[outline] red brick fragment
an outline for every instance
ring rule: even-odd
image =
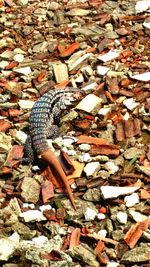
[[[63,48],[60,49],[60,45],[59,47],[58,45],[58,49],[61,50],[60,52],[60,56],[62,57],[66,57],[71,55],[72,54],[78,49],[79,49],[80,45],[79,43],[74,43],[70,45],[65,49],[61,49]]]
[[[9,129],[11,128],[11,123],[7,120],[2,119],[1,121],[0,119],[0,132],[5,132]]]
[[[6,160],[5,165],[6,166],[10,168],[15,167],[20,163],[19,159],[22,158],[23,154],[24,146],[18,145],[14,145],[9,152]]]
[[[89,153],[91,153],[89,154],[93,156],[100,155],[114,156],[118,156],[120,151],[118,146],[117,145],[109,144],[106,144],[102,145],[91,145],[91,148]]]
[[[70,246],[68,247],[72,248],[79,245],[80,243],[80,236],[81,232],[80,228],[76,228],[72,231],[70,239]]]
[[[142,236],[143,232],[147,230],[149,225],[150,219],[147,219],[141,222],[139,222],[131,226],[131,227],[124,237],[124,240],[131,249],[134,248],[140,237]]]
[[[77,144],[83,144],[81,143],[92,144],[106,144],[107,142],[107,140],[102,138],[92,137],[84,135],[80,135],[79,140],[78,138]]]
[[[53,185],[51,181],[45,180],[43,184],[42,185],[42,196],[43,202],[44,204],[48,202],[48,200],[54,197],[54,192]]]

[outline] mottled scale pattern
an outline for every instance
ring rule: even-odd
[[[36,101],[31,111],[29,122],[30,122],[30,134],[32,142],[32,146],[35,150],[37,154],[41,154],[45,151],[49,149],[47,142],[47,137],[49,137],[49,134],[50,126],[58,123],[61,111],[62,110],[66,108],[66,102],[72,100],[73,94],[73,93],[78,90],[74,88],[67,88],[69,89],[64,89],[62,90],[58,89],[52,90],[43,95],[41,98]]]

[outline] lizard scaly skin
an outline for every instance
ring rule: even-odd
[[[71,104],[71,102],[75,97],[75,95],[78,90],[73,88],[68,88],[63,90],[59,89],[52,90],[46,93],[40,98],[36,101],[31,111],[29,120],[30,124],[30,135],[28,139],[26,147],[27,153],[31,161],[33,161],[33,156],[34,154],[33,150],[38,154],[36,155],[41,155],[41,158],[48,162],[55,169],[62,180],[66,188],[71,202],[75,210],[75,204],[71,189],[68,183],[67,178],[63,169],[60,163],[55,155],[49,147],[47,142],[47,138],[53,136],[53,127],[59,119],[61,111],[66,108],[67,105]]]

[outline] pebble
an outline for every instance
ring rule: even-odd
[[[78,160],[81,162],[85,162],[85,163],[89,162],[93,161],[92,160],[91,156],[87,153],[86,153],[83,155],[79,156]]]
[[[139,197],[138,193],[134,193],[130,195],[125,197],[124,199],[126,206],[127,207],[131,207],[138,203],[139,203]]]
[[[129,209],[129,214],[131,215],[134,220],[134,221],[139,222],[141,222],[149,218],[147,216],[142,214],[139,212],[135,211],[131,209]],[[149,217],[150,219],[150,216]]]
[[[104,199],[115,198],[121,195],[125,195],[130,194],[134,192],[140,188],[141,187],[132,186],[128,187],[124,186],[126,187],[114,186],[101,186],[101,192],[102,194]]]
[[[132,98],[129,98],[123,101],[124,107],[125,105],[127,109],[131,111],[132,111],[137,107],[139,106],[139,103],[135,102],[136,101]]]
[[[119,265],[119,263],[112,261],[111,261],[107,263],[106,267],[118,267]]]
[[[79,149],[84,152],[88,152],[90,149],[90,145],[88,144],[81,144],[80,146],[79,144]]]
[[[97,234],[101,236],[106,237],[107,235],[107,230],[103,229],[99,231],[98,232]]]
[[[30,75],[28,74],[32,73],[32,71],[30,67],[24,67],[20,68],[14,68],[14,71],[21,74],[26,75]]]
[[[84,214],[85,218],[86,221],[90,221],[94,220],[97,215],[97,212],[94,210],[88,207],[87,208]]]
[[[13,58],[16,62],[20,62],[19,63],[24,61],[24,55],[22,54],[16,54]]]
[[[37,210],[28,210],[28,211],[20,213],[19,216],[25,220],[25,222],[31,222],[36,221],[38,222],[47,220],[46,217],[42,214],[43,213]]]
[[[122,224],[126,224],[127,222],[127,213],[125,212],[119,211],[117,214],[117,220]]]
[[[114,174],[119,171],[119,167],[113,162],[107,162],[106,164],[105,162],[105,167],[109,172],[110,174]]]
[[[101,213],[98,213],[97,218],[97,219],[102,220],[106,218],[105,214]]]
[[[100,163],[98,162],[89,162],[91,163],[87,163],[87,164],[84,168],[84,172],[86,173],[87,177],[92,176],[97,173],[100,169]]]

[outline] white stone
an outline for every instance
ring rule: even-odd
[[[79,74],[81,75],[77,75],[79,76],[75,78],[75,82],[80,83],[84,82],[84,78],[82,74]]]
[[[103,60],[101,61],[106,62],[114,59],[118,57],[119,57],[120,53],[120,51],[118,50],[111,50],[105,54],[101,56],[98,56],[98,59]]]
[[[115,198],[121,195],[127,195],[132,193],[138,190],[140,187],[137,186],[133,187],[135,186],[131,187],[132,186],[127,187],[111,186],[101,186],[101,188],[100,188],[104,199]]]
[[[148,0],[144,0],[142,1],[138,1],[135,6],[136,13],[141,13],[149,9],[150,7],[150,2],[146,1]]]
[[[24,67],[20,68],[14,68],[14,71],[21,74],[25,75],[29,75],[32,71],[30,67]]]
[[[46,210],[51,210],[52,209],[51,205],[47,204],[49,205],[43,205],[39,207],[40,211],[42,212]]]
[[[38,246],[42,246],[45,242],[48,242],[48,238],[45,236],[41,235],[41,236],[33,238],[32,240],[34,244],[38,247]]]
[[[126,106],[129,110],[133,111],[138,105],[139,107],[139,103],[136,103],[133,98],[129,98],[123,101],[124,106]]]
[[[0,260],[2,261],[6,261],[15,253],[16,249],[20,248],[19,247],[19,240],[20,238],[18,234],[17,233],[13,233],[9,238],[0,238]]]
[[[88,207],[87,208],[84,214],[85,218],[86,221],[90,221],[94,220],[97,215],[97,212],[94,210]]]
[[[38,221],[43,221],[47,220],[46,217],[42,214],[43,213],[37,210],[28,210],[28,211],[21,213],[19,216],[25,220],[25,222],[37,221],[40,222]]]
[[[106,218],[105,214],[101,213],[98,213],[97,218],[97,219],[102,220]]]
[[[148,29],[150,30],[150,21],[144,21],[143,26]]]
[[[35,102],[36,101],[28,100],[19,100],[18,105],[19,103],[19,106],[23,109],[31,109],[33,106]]]
[[[125,212],[119,211],[117,214],[117,220],[122,224],[126,224],[127,222],[127,213]]]
[[[93,94],[88,94],[87,96],[82,99],[76,107],[78,109],[82,110],[86,112],[95,114],[95,110],[96,111],[100,108],[101,104],[104,101],[101,98]]]
[[[23,144],[25,144],[27,138],[27,134],[24,132],[20,130],[19,130],[17,131],[16,132],[16,136],[17,140],[18,140]]]
[[[88,144],[83,144],[79,145],[79,148],[80,150],[85,152],[89,151],[91,146]]]
[[[110,69],[104,66],[97,66],[97,74],[101,75],[105,75],[109,70]]]
[[[86,162],[91,162],[92,158],[91,157],[88,153],[84,153],[86,154],[79,156],[78,160],[80,161],[78,162],[83,162],[88,163]]]
[[[130,78],[135,79],[140,81],[144,81],[146,82],[150,81],[150,72],[146,72],[144,73],[135,75]]]
[[[87,53],[83,55],[82,56],[75,60],[75,62],[72,61],[71,63],[71,60],[68,61],[69,65],[68,63],[69,67],[69,71],[73,70],[74,69],[80,65],[81,63],[87,59],[92,56],[92,53]],[[75,56],[75,53],[74,54]]]
[[[16,54],[13,58],[15,61],[20,63],[23,62],[24,58],[24,55],[22,54]]]
[[[27,208],[34,209],[35,207],[36,206],[32,203],[23,203],[23,208]]]
[[[111,261],[107,263],[106,267],[118,267],[119,265],[119,263],[112,261]]]
[[[7,68],[8,63],[9,65],[8,61],[3,61],[5,60],[1,61],[0,62],[0,69],[5,69],[6,66]]]
[[[149,218],[150,218],[150,216],[148,216],[144,215],[139,212],[135,211],[131,209],[130,208],[129,213],[136,222],[141,222]]]
[[[101,115],[106,116],[108,114],[110,114],[108,113],[112,110],[111,109],[110,107],[105,107],[103,108],[102,108],[98,111],[98,115]]]
[[[125,197],[124,200],[126,204],[127,207],[131,207],[138,203],[139,203],[139,197],[138,193],[134,193],[130,195]]]
[[[106,164],[105,162],[105,167],[109,172],[110,174],[114,174],[119,171],[119,167],[113,162],[107,162]]]
[[[89,162],[91,163],[87,163],[87,164],[84,168],[84,172],[85,172],[87,176],[92,176],[97,173],[100,169],[100,163],[98,162]]]
[[[97,233],[99,236],[106,237],[107,235],[107,230],[103,229],[101,230]]]

